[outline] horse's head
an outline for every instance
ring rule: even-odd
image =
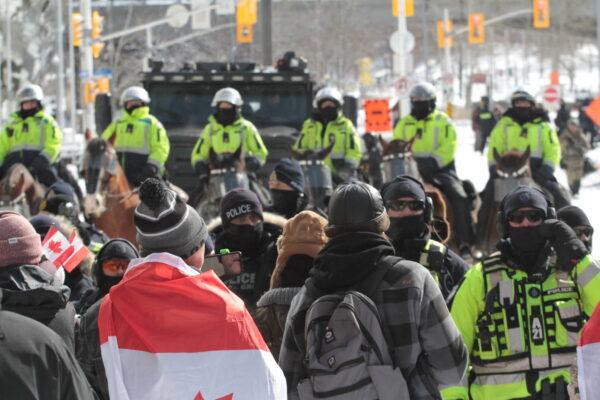
[[[530,176],[531,174],[529,163],[530,153],[529,145],[525,152],[514,151],[510,151],[500,156],[495,147],[493,150],[493,154],[496,165],[497,174],[503,179],[512,178],[520,178],[526,176]]]
[[[86,195],[84,206],[86,214],[94,216],[101,214],[104,202],[104,195],[109,184],[110,179],[117,174],[118,164],[117,156],[111,142],[100,138],[94,138],[89,140],[85,149],[82,173],[85,181]]]
[[[382,151],[383,156],[392,155],[402,155],[404,156],[412,154],[412,147],[416,138],[416,136],[408,141],[395,139],[387,142],[382,138],[380,139],[383,147],[383,153]]]

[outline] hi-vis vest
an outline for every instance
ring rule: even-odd
[[[578,290],[575,284],[565,272],[551,272],[537,282],[527,278],[513,279],[515,271],[507,267],[497,255],[484,260],[483,265],[485,292],[485,308],[477,319],[475,339],[471,354],[472,372],[476,377],[474,384],[481,385],[492,385],[526,380],[525,372],[538,371],[540,377],[570,367],[574,361],[578,334],[585,321],[581,308]]]

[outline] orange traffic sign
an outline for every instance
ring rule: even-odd
[[[387,99],[370,99],[364,101],[364,108],[366,116],[366,120],[365,127],[367,132],[384,132],[392,130],[392,122],[390,112],[389,103]]]
[[[599,96],[595,98],[585,110],[585,112],[587,115],[596,125],[600,126],[600,96]]]

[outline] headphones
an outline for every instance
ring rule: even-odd
[[[505,238],[508,234],[508,217],[505,213],[505,201],[508,196],[505,196],[502,200],[500,204],[499,209],[497,213],[496,224],[497,231],[501,238]],[[546,210],[546,219],[557,219],[557,213],[551,201],[543,191],[534,187],[530,188],[540,193],[544,197],[547,202],[548,206]]]
[[[428,196],[424,186],[422,182],[415,178],[404,174],[401,178],[410,180],[416,183],[422,189],[425,194],[425,206],[423,212],[425,223],[428,224],[433,220],[434,207],[432,197]],[[385,191],[391,184],[396,183],[396,179],[387,183],[382,187],[381,192],[382,196]]]

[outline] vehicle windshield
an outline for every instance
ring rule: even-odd
[[[287,84],[283,86],[258,84],[240,84],[234,86],[240,92],[244,100],[242,108],[242,115],[255,124],[258,128],[282,125],[300,129],[303,122],[310,114],[308,97],[311,93],[306,93],[306,87],[302,85]],[[151,99],[151,113],[161,121],[167,130],[175,128],[201,129],[206,123],[209,116],[214,113],[211,103],[214,93],[223,86],[190,83],[152,82],[148,89]]]

